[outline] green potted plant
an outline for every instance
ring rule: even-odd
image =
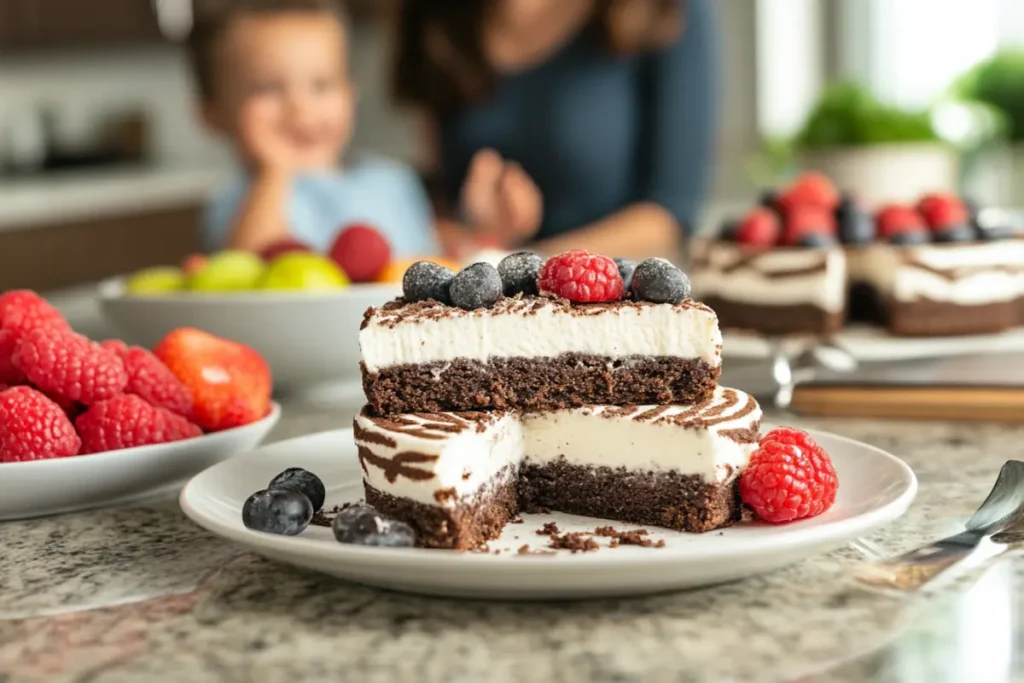
[[[993,181],[1004,180],[1006,187],[1002,188],[1003,200],[1024,205],[1024,49],[1003,51],[976,66],[954,84],[954,95],[965,100],[982,103],[1001,113],[1008,149],[1002,154],[989,155],[987,165],[992,171]]]
[[[863,86],[855,83],[837,83],[826,87],[798,133],[787,141],[770,141],[766,147],[770,167],[775,174],[787,167],[793,170],[816,170],[825,173],[841,188],[855,192],[866,202],[873,204],[895,201],[913,201],[923,193],[955,189],[958,181],[958,154],[936,131],[931,111],[904,110],[881,102]]]

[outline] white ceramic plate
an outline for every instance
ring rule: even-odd
[[[358,331],[367,307],[381,305],[401,294],[401,286],[389,284],[358,284],[339,291],[321,292],[260,291],[222,294],[181,293],[157,296],[139,296],[126,293],[121,278],[101,283],[99,290],[101,311],[125,342],[151,348],[172,329],[192,326],[218,336],[240,342],[258,351],[267,361],[274,377],[275,388],[290,391],[310,385],[357,381],[359,377]]]
[[[280,407],[275,403],[271,414],[256,423],[179,442],[57,459],[0,464],[0,520],[22,519],[104,506],[150,496],[182,484],[197,473],[240,452],[251,449],[258,445],[280,418]]]
[[[651,593],[720,583],[766,572],[842,545],[904,514],[914,498],[918,484],[911,469],[896,457],[871,446],[820,431],[813,434],[831,454],[841,482],[837,502],[829,512],[815,519],[779,526],[750,523],[700,535],[651,528],[651,537],[666,541],[663,549],[623,546],[581,554],[520,555],[515,551],[525,544],[542,551],[546,540],[535,533],[546,521],[556,521],[561,531],[591,531],[606,521],[560,514],[524,515],[524,524],[509,524],[500,540],[490,543],[491,554],[437,550],[372,548],[338,544],[327,528],[313,526],[296,538],[249,531],[241,522],[241,508],[246,498],[287,467],[301,466],[321,476],[328,490],[327,507],[362,498],[361,474],[350,430],[338,430],[275,444],[216,465],[191,480],[179,496],[182,508],[189,517],[210,531],[269,558],[320,571],[360,583],[397,590],[445,596],[502,599],[566,599]],[[621,531],[636,527],[614,523]]]
[[[1024,327],[1015,328],[1001,333],[955,337],[907,338],[893,336],[881,328],[863,325],[852,325],[832,337],[833,342],[846,350],[859,362],[877,362],[937,358],[971,354],[994,354],[1016,352],[1024,347]],[[749,333],[725,332],[723,344],[723,356],[730,358],[766,359],[771,356],[771,345],[764,337]],[[792,356],[816,343],[815,339],[808,337],[794,337],[785,339],[784,346]]]

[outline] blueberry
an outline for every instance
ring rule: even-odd
[[[466,310],[470,310],[489,307],[494,305],[502,295],[502,280],[496,268],[488,263],[480,262],[468,266],[461,270],[451,281],[450,294],[452,304]]]
[[[829,247],[838,243],[832,235],[827,233],[817,232],[809,232],[801,237],[798,243],[800,247],[819,248]]]
[[[242,508],[243,523],[247,528],[268,533],[287,535],[297,535],[307,527],[314,514],[313,505],[304,494],[288,489],[276,488],[257,492],[248,498]]]
[[[847,195],[842,200],[835,210],[835,215],[840,241],[845,244],[867,244],[874,240],[876,233],[876,226],[873,217],[860,206],[851,196]]]
[[[313,506],[314,513],[322,509],[325,501],[326,494],[325,487],[321,479],[314,474],[304,469],[295,467],[287,469],[276,476],[269,482],[268,489],[282,488],[287,489],[301,493],[307,497]]]
[[[501,280],[504,295],[512,297],[517,294],[530,295],[538,295],[537,279],[544,261],[539,255],[529,252],[518,252],[505,257],[498,265],[497,270]]]
[[[648,258],[637,265],[634,273],[631,289],[635,299],[659,303],[679,303],[690,295],[691,288],[689,279],[682,271],[666,259],[660,258]]]
[[[343,543],[373,546],[400,547],[413,547],[416,540],[415,533],[409,525],[398,521],[385,519],[373,507],[366,505],[354,505],[340,511],[335,517],[332,523],[332,531],[337,541]]]
[[[890,243],[896,245],[910,245],[923,244],[930,241],[928,232],[923,230],[913,230],[911,231],[905,231],[897,233],[888,239]]]
[[[624,283],[624,291],[629,291],[631,287],[636,267],[636,263],[631,260],[623,258],[613,258],[614,261],[618,268],[619,273]]]
[[[774,210],[778,211],[778,202],[780,195],[780,191],[775,188],[769,188],[762,191],[759,198],[759,205]]]
[[[934,241],[941,243],[966,242],[974,241],[977,237],[974,231],[968,224],[962,224],[957,226],[952,226],[939,230],[934,233]]]
[[[440,265],[426,261],[421,261],[413,264],[407,269],[403,277],[403,298],[408,302],[431,300],[446,304],[451,304],[449,289],[454,276],[451,270]]]

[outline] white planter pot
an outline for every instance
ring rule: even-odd
[[[801,155],[801,165],[808,170],[817,170],[827,175],[842,190],[854,193],[870,206],[893,202],[914,202],[924,193],[943,191],[956,191],[959,178],[959,159],[955,152],[940,144],[926,143],[837,148],[807,152]]]

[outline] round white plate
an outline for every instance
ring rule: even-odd
[[[556,521],[561,531],[590,531],[608,521],[560,514],[524,515],[524,524],[509,524],[500,539],[490,543],[491,554],[419,549],[370,548],[337,543],[328,528],[313,526],[295,538],[250,531],[241,522],[241,509],[246,498],[287,467],[303,467],[321,476],[328,490],[327,507],[362,499],[361,472],[350,430],[337,430],[274,444],[214,466],[188,482],[179,499],[185,513],[204,528],[264,556],[364,584],[404,591],[446,596],[503,599],[566,599],[651,593],[719,583],[763,573],[840,546],[904,514],[918,489],[915,477],[908,465],[884,451],[846,438],[819,432],[813,434],[831,455],[841,482],[837,502],[824,516],[779,527],[752,523],[699,535],[649,528],[653,540],[665,540],[665,548],[623,546],[586,553],[517,554],[523,544],[544,551],[546,539],[535,533],[545,522]],[[614,522],[620,531],[637,527]]]
[[[163,492],[182,484],[197,473],[240,452],[258,446],[280,418],[280,406],[274,404],[271,414],[256,423],[183,441],[59,459],[0,464],[0,520],[22,519],[117,504]]]
[[[881,328],[864,325],[852,325],[830,338],[832,342],[846,350],[859,362],[877,362],[937,358],[971,354],[994,354],[1015,352],[1024,347],[1024,326],[993,334],[952,337],[914,338],[893,336]],[[766,359],[772,356],[772,345],[765,337],[751,333],[724,332],[723,356],[736,359]],[[815,338],[799,336],[784,339],[784,347],[791,356],[817,343]]]

